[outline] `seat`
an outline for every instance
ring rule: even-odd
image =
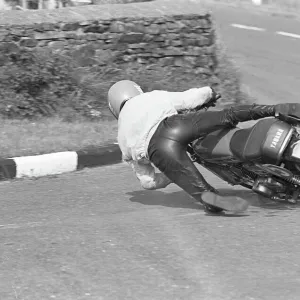
[[[273,117],[269,119],[263,119],[258,122],[253,126],[249,128],[243,129],[238,130],[233,136],[230,142],[230,148],[235,157],[243,161],[256,161],[262,159],[262,145],[264,145],[266,139],[269,131],[273,124],[279,121]]]
[[[213,132],[212,132],[201,139],[201,138],[197,140],[192,144],[196,152],[201,155],[201,157],[207,160],[211,160],[222,159],[234,156],[230,148],[230,142],[234,133],[239,129],[235,128],[224,128]]]

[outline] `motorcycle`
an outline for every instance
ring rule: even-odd
[[[293,116],[284,116],[280,115],[276,117],[261,119],[256,124],[251,127],[243,129],[238,127],[227,127],[216,131],[194,141],[188,146],[187,151],[190,155],[193,161],[199,164],[213,173],[223,180],[233,186],[240,185],[253,191],[258,194],[276,201],[286,201],[294,204],[300,200],[300,119]],[[206,109],[216,105],[216,101],[222,97],[219,94],[214,100],[206,104],[200,109]]]

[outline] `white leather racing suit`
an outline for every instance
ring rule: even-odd
[[[120,114],[118,122],[118,141],[124,160],[131,166],[140,182],[142,187],[146,189],[157,189],[165,187],[172,182],[162,173],[156,173],[155,169],[149,160],[148,153],[148,145],[159,124],[168,117],[178,114],[179,111],[186,110],[191,110],[202,105],[211,99],[212,95],[212,90],[209,86],[200,88],[194,88],[181,92],[175,92],[161,91],[157,90],[139,95],[127,101]]]

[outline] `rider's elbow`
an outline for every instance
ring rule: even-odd
[[[155,181],[151,179],[146,179],[148,180],[141,180],[140,182],[143,189],[149,190],[153,190],[157,189]]]
[[[164,188],[170,184],[171,182],[164,174],[160,173],[156,173],[154,177],[148,177],[140,178],[140,181],[143,188],[149,190],[155,190]]]

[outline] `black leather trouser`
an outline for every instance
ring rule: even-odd
[[[250,105],[242,105],[220,111],[202,111],[184,114],[180,114],[174,115],[163,120],[152,137],[149,144],[148,151],[149,158],[152,163],[173,182],[198,201],[202,202],[201,195],[204,191],[209,191],[216,192],[212,186],[210,186],[198,170],[189,157],[186,151],[188,144],[202,136],[226,126],[231,126],[235,125],[239,122],[262,118],[274,115],[274,106]]]

